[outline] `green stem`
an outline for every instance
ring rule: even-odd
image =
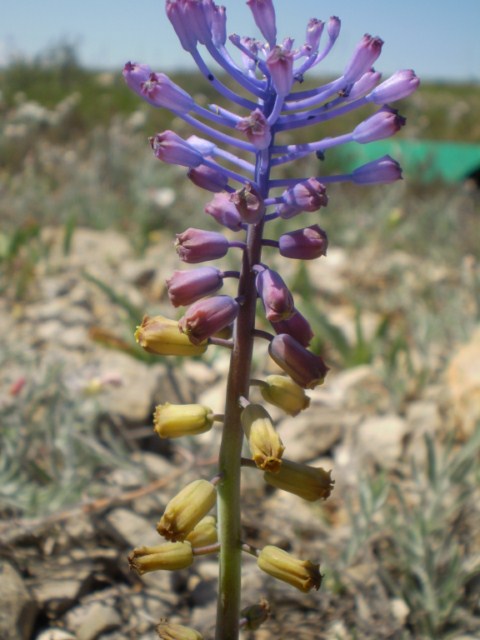
[[[252,267],[260,262],[261,258],[263,227],[263,220],[257,224],[249,226],[238,287],[238,297],[243,301],[235,325],[231,358],[227,384],[224,426],[219,458],[219,470],[221,480],[217,487],[218,499],[218,526],[220,549],[219,587],[217,609],[216,640],[238,640],[240,615],[241,583],[241,525],[240,504],[241,458],[243,439],[240,397],[248,398],[249,390],[254,337],[256,305],[257,294],[255,284],[256,275]],[[257,159],[257,172],[256,179],[264,198],[268,191],[268,162],[260,153]],[[263,174],[259,167],[267,167]]]

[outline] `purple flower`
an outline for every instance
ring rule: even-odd
[[[216,194],[212,200],[205,206],[205,212],[213,217],[219,223],[233,231],[240,231],[242,228],[242,219],[238,210],[234,203],[232,201],[231,194],[224,192]]]
[[[230,200],[236,207],[242,221],[248,224],[255,224],[259,222],[265,213],[265,206],[264,201],[259,192],[253,184],[249,183],[246,186],[230,195]]]
[[[288,334],[304,347],[308,347],[314,336],[310,323],[307,320],[297,309],[290,318],[277,322],[271,322],[273,328],[277,334]]]
[[[352,133],[352,140],[362,144],[379,140],[389,137],[395,134],[399,129],[405,125],[406,119],[399,115],[396,110],[384,107],[375,114],[368,118],[357,126]]]
[[[397,72],[373,90],[368,96],[369,100],[376,104],[382,104],[402,99],[407,97],[413,93],[418,87],[420,83],[419,79],[415,74],[413,70],[402,70]]]
[[[145,65],[126,63],[123,74],[128,86],[154,106],[166,108],[179,113],[186,113],[193,109],[194,103],[193,98],[186,92],[173,82],[164,73],[154,73]]]
[[[275,12],[272,0],[247,0],[247,4],[251,10],[256,24],[270,46],[273,47],[276,41],[276,19]]]
[[[204,165],[200,165],[200,166],[190,169],[187,175],[190,180],[197,186],[204,189],[215,193],[223,191],[228,186],[228,178],[220,171]]]
[[[223,280],[221,271],[216,268],[207,266],[191,270],[187,270],[175,271],[170,278],[166,281],[169,298],[172,305],[176,307],[189,305],[206,296],[211,295],[217,291],[222,287]]]
[[[366,72],[371,68],[381,53],[383,42],[380,38],[365,34],[356,49],[343,74],[346,83],[355,82]]]
[[[328,241],[326,232],[317,225],[313,225],[308,227],[283,234],[279,239],[279,251],[281,255],[288,258],[308,260],[315,259],[326,254]]]
[[[293,72],[293,67],[294,55],[292,51],[283,46],[275,46],[266,59],[266,64],[271,76],[275,90],[279,96],[287,96],[290,92],[294,81]]]
[[[279,322],[292,316],[295,310],[293,298],[288,288],[281,277],[277,272],[265,267],[259,267],[256,279],[256,285],[257,291],[264,305],[267,319],[271,322]]]
[[[149,140],[156,157],[164,162],[192,168],[199,166],[203,161],[203,156],[173,131],[168,130],[160,134],[157,134]]]
[[[308,21],[306,32],[306,40],[305,45],[309,48],[310,52],[315,53],[318,51],[321,36],[323,32],[325,24],[324,22],[315,18],[313,18]]]
[[[265,149],[269,146],[271,139],[270,127],[266,118],[261,111],[257,108],[248,116],[239,120],[236,126],[237,129],[245,133],[248,140],[259,150]]]
[[[230,244],[226,238],[220,233],[193,228],[190,228],[182,233],[176,235],[175,247],[179,256],[182,261],[193,264],[221,258],[227,254]]]
[[[269,353],[271,357],[285,373],[286,373],[300,386],[308,389],[312,389],[323,383],[325,377],[328,371],[328,368],[321,357],[315,355],[306,349],[290,335],[286,334],[279,334],[272,339],[269,346]]]
[[[228,326],[234,321],[238,313],[239,307],[238,303],[231,297],[222,295],[203,299],[196,302],[190,306],[185,314],[179,321],[179,327],[182,332],[186,334],[194,345],[198,345],[204,341]]]
[[[295,216],[304,211],[312,212],[317,210],[322,207],[327,206],[328,200],[325,186],[316,179],[312,177],[307,180],[299,182],[285,191],[282,195],[283,203],[277,207],[277,212],[280,217],[287,219]]]
[[[399,163],[388,155],[387,155],[361,166],[354,170],[351,175],[351,179],[356,183],[365,185],[372,184],[381,184],[393,182],[402,178],[402,172]]]

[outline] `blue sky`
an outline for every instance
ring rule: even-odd
[[[385,42],[381,57],[375,67],[386,74],[400,68],[413,68],[423,79],[480,81],[480,0],[406,0],[394,2],[386,0],[277,0],[276,5],[278,32],[280,37],[293,36],[298,44],[302,43],[307,20],[312,17],[325,20],[332,14],[342,19],[342,32],[334,50],[321,68],[328,74],[341,71],[359,39],[366,32],[380,36]],[[120,69],[127,60],[147,63],[158,71],[190,67],[190,59],[177,42],[172,28],[165,15],[164,0],[8,0],[4,6],[0,23],[0,64],[8,60],[12,54],[34,55],[47,47],[63,41],[77,44],[81,61],[86,65],[101,68]],[[217,0],[227,7],[228,33],[236,32],[242,35],[258,35],[244,0]]]

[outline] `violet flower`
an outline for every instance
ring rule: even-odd
[[[124,68],[124,78],[131,89],[154,107],[166,108],[195,133],[186,139],[170,130],[158,133],[149,139],[155,156],[163,162],[186,167],[191,183],[214,194],[204,212],[225,229],[225,234],[193,227],[177,235],[176,248],[181,260],[193,264],[222,258],[235,246],[242,254],[229,255],[229,262],[238,259],[238,273],[208,267],[176,272],[166,281],[172,306],[190,305],[178,323],[164,318],[144,321],[137,331],[139,344],[159,355],[201,355],[213,343],[231,349],[217,478],[219,559],[220,563],[216,640],[238,640],[241,590],[240,554],[241,550],[240,485],[243,440],[242,413],[249,404],[255,339],[267,338],[270,358],[299,386],[308,390],[323,382],[329,369],[321,356],[307,349],[313,337],[312,325],[295,307],[295,300],[276,265],[281,257],[308,261],[326,255],[327,235],[318,224],[283,232],[278,238],[265,237],[269,222],[280,217],[286,221],[305,212],[321,217],[321,210],[328,205],[327,185],[338,181],[362,185],[384,184],[402,179],[400,164],[386,155],[346,173],[331,175],[297,176],[291,166],[297,159],[323,157],[331,149],[350,142],[365,144],[395,135],[405,124],[405,119],[388,104],[409,96],[420,84],[412,70],[400,70],[382,83],[380,73],[373,68],[382,52],[383,40],[367,34],[362,37],[339,77],[307,90],[301,86],[306,74],[320,65],[338,41],[342,22],[335,15],[325,21],[314,18],[307,23],[304,43],[297,47],[291,37],[278,41],[273,0],[246,0],[264,42],[236,34],[227,37],[226,10],[211,0],[166,0],[166,13],[183,47],[192,57],[205,81],[232,106],[197,104],[191,95],[162,73],[154,72],[146,65],[129,62]],[[301,583],[302,591],[320,586],[320,573],[315,562],[273,558],[282,569],[260,567],[290,584],[299,586],[295,571],[314,568],[315,580]],[[381,107],[360,121],[352,130],[328,137],[329,121],[357,109]],[[296,144],[295,130],[321,124],[326,137]],[[216,294],[229,274],[239,278],[235,296]],[[256,315],[260,302],[276,336],[257,328]],[[197,509],[182,492],[182,509],[192,521],[198,516]],[[275,268],[266,265],[262,252],[265,246],[278,252]],[[217,337],[219,332],[232,327],[231,338]],[[207,508],[213,504],[209,487]],[[231,231],[242,239],[231,241]],[[229,75],[228,84],[221,81],[222,76]],[[212,59],[214,66],[207,62],[205,53]]]

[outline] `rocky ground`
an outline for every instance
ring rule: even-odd
[[[189,572],[151,574],[140,578],[129,571],[126,557],[133,546],[159,542],[154,527],[167,501],[185,481],[211,474],[220,436],[216,430],[187,442],[164,443],[152,435],[151,416],[155,403],[192,401],[195,397],[221,413],[227,355],[214,349],[201,361],[142,360],[132,355],[131,325],[137,310],[169,314],[163,278],[179,265],[169,242],[163,238],[140,258],[135,256],[127,238],[117,233],[75,229],[68,252],[64,252],[63,231],[48,229],[43,232],[49,247],[48,257],[37,262],[27,302],[14,302],[8,294],[0,302],[0,348],[4,353],[0,375],[0,421],[19,430],[14,440],[6,440],[1,468],[0,573],[0,637],[6,640],[154,640],[154,626],[162,616],[189,624],[208,633],[215,618],[216,559],[211,556],[199,560]],[[426,356],[417,348],[399,355],[394,364],[400,382],[392,392],[377,354],[368,362],[350,367],[334,366],[325,385],[311,393],[311,408],[293,420],[272,411],[290,458],[331,468],[336,482],[332,498],[320,506],[266,488],[254,470],[245,471],[243,518],[246,538],[252,545],[275,544],[310,558],[321,557],[326,576],[321,591],[306,596],[261,574],[248,558],[245,563],[243,588],[245,604],[267,597],[273,611],[264,628],[243,638],[284,638],[344,640],[352,638],[480,638],[479,572],[480,522],[478,474],[468,466],[479,453],[475,425],[480,418],[480,334],[472,331],[463,346],[433,345]],[[401,253],[378,262],[373,254],[349,256],[337,247],[323,260],[309,266],[311,279],[329,316],[350,340],[355,336],[355,311],[346,291],[361,281],[366,295],[394,296],[392,282],[410,283],[419,292],[456,277],[463,297],[462,312],[478,318],[471,276],[480,268],[466,259],[463,273],[450,273]],[[424,583],[440,590],[427,598],[416,569],[426,559],[407,535],[416,531],[417,519],[432,508],[431,528],[418,543],[438,541],[440,558],[432,557]],[[382,312],[374,308],[361,316],[366,340],[372,341]],[[457,570],[440,554],[449,535],[459,553]],[[409,567],[394,564],[397,543],[409,560]],[[259,370],[273,367],[262,350],[256,356]],[[74,457],[84,447],[93,453],[95,463]],[[77,486],[76,500],[59,489]],[[55,412],[49,412],[60,388],[63,394]],[[408,584],[420,584],[417,599]],[[404,497],[404,512],[398,506],[398,492]],[[437,465],[432,468],[432,450],[438,453]],[[447,595],[438,586],[453,583]],[[50,456],[61,456],[55,467]],[[444,444],[453,433],[453,445]]]

